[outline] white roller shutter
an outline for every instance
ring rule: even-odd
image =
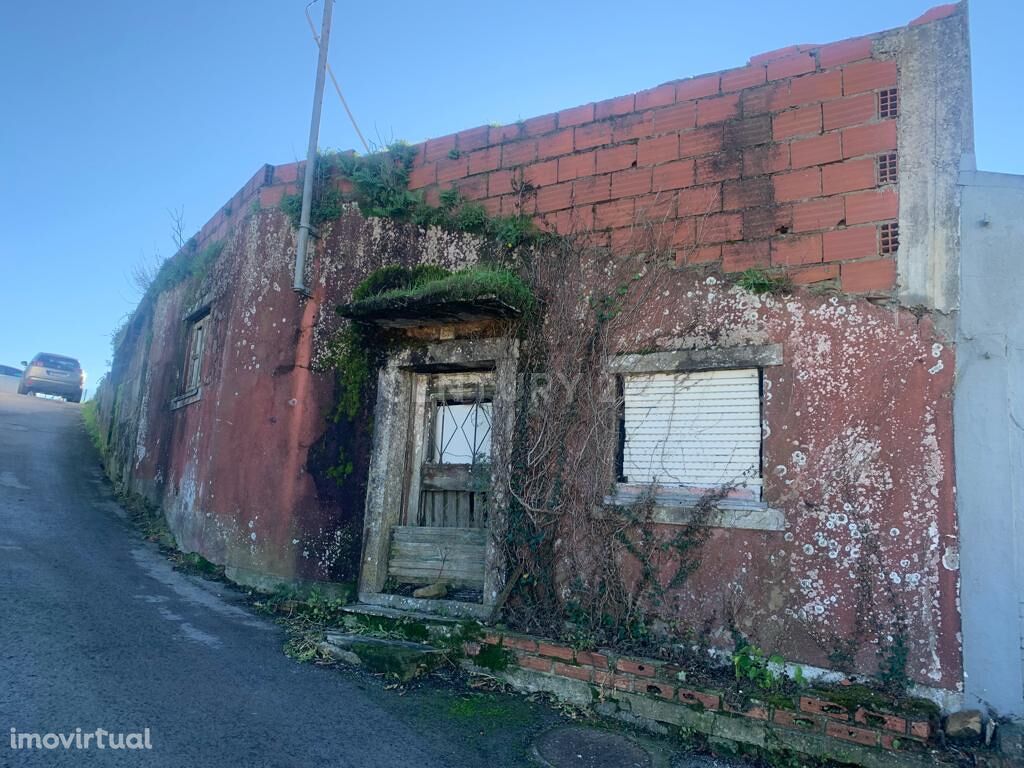
[[[627,482],[705,487],[744,483],[748,486],[760,486],[760,460],[761,426],[759,373],[756,368],[678,373],[634,374],[624,376],[625,445],[623,455],[623,471]]]

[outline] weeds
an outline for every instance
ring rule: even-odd
[[[742,641],[731,656],[736,680],[751,682],[759,688],[769,692],[778,690],[786,678],[784,674],[785,660],[782,656],[775,654],[768,657],[760,647]]]
[[[788,274],[782,271],[769,271],[757,268],[750,268],[741,273],[737,279],[737,284],[743,288],[756,294],[774,294],[783,293],[792,289],[793,285],[792,281]]]
[[[98,419],[98,400],[94,398],[87,401],[83,406],[81,410],[81,416],[87,433],[96,449],[105,460],[108,454],[108,449],[106,436],[101,429]]]
[[[534,305],[533,295],[529,287],[517,276],[508,270],[487,266],[478,266],[452,273],[435,267],[421,267],[409,269],[402,267],[389,267],[386,274],[375,273],[356,289],[353,297],[362,297],[338,309],[341,314],[358,319],[401,307],[422,306],[445,302],[471,302],[486,298],[493,298],[521,312],[528,312]]]

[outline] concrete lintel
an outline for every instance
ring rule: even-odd
[[[722,502],[709,516],[704,524],[710,527],[730,528],[747,530],[780,531],[785,530],[785,520],[782,511],[763,505],[730,506],[727,502]],[[674,506],[655,506],[652,513],[655,522],[672,525],[686,525],[693,522],[693,508]]]
[[[391,356],[391,363],[399,367],[422,371],[435,370],[465,370],[472,367],[493,368],[498,361],[508,356],[511,350],[511,340],[506,338],[488,338],[484,339],[465,339],[435,342],[422,346],[404,348]]]
[[[760,502],[734,502],[724,501],[716,503],[716,508],[701,524],[716,528],[738,528],[742,530],[785,530],[785,517],[781,511]],[[696,503],[689,505],[684,504],[656,505],[651,511],[652,521],[665,525],[691,525]],[[594,511],[595,515],[608,515],[602,507]],[[615,505],[615,497],[607,497],[604,503]],[[620,502],[616,506],[629,507],[629,503]]]
[[[707,349],[681,350],[640,354],[631,354],[619,355],[609,360],[607,367],[610,372],[626,374],[744,368],[756,368],[781,365],[783,361],[782,344],[765,344],[767,345],[732,347],[719,347]]]

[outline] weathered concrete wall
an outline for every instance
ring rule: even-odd
[[[973,156],[973,123],[968,30],[966,12],[936,23],[917,24],[879,40],[877,48],[894,57],[899,64],[899,91],[898,152],[900,199],[899,230],[901,242],[898,254],[899,298],[904,306],[921,306],[948,314],[958,308],[959,200],[956,183],[964,156]]]
[[[225,250],[201,282],[188,281],[160,294],[152,305],[138,311],[115,359],[115,367],[102,393],[101,414],[112,436],[111,474],[164,509],[180,547],[226,565],[242,580],[260,579],[260,575],[289,580],[332,580],[354,578],[353,556],[358,559],[365,487],[346,498],[320,488],[308,467],[310,452],[329,428],[334,405],[334,372],[318,368],[337,320],[333,307],[350,299],[352,288],[368,273],[384,264],[428,261],[456,268],[475,261],[476,240],[467,236],[425,234],[378,220],[366,221],[355,211],[324,227],[310,263],[311,299],[302,301],[290,288],[295,236],[287,218],[277,209],[250,210],[240,215],[226,231]],[[201,399],[172,411],[170,402],[180,392],[189,314],[208,304],[212,323],[205,345]]]
[[[1021,625],[1024,582],[1024,425],[1024,275],[1020,267],[1024,251],[1024,177],[970,171],[961,175],[963,208],[960,232],[963,243],[961,303],[957,343],[958,355],[955,412],[958,501],[961,537],[963,637],[966,693],[970,705],[1017,717],[1024,715],[1024,669],[1021,658],[1024,636]]]

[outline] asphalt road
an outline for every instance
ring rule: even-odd
[[[180,573],[130,525],[102,473],[81,421],[79,405],[0,393],[0,766],[61,765],[232,766],[326,766],[436,768],[456,766],[521,766],[533,764],[529,756],[535,735],[565,722],[551,707],[516,696],[471,692],[432,681],[404,692],[389,690],[382,680],[359,672],[300,664],[283,655],[281,628],[247,609],[242,595],[231,587]],[[12,749],[11,728],[18,734],[90,734],[98,728],[125,734],[150,730],[150,750],[73,749]],[[709,760],[671,756],[673,765],[712,765]]]

